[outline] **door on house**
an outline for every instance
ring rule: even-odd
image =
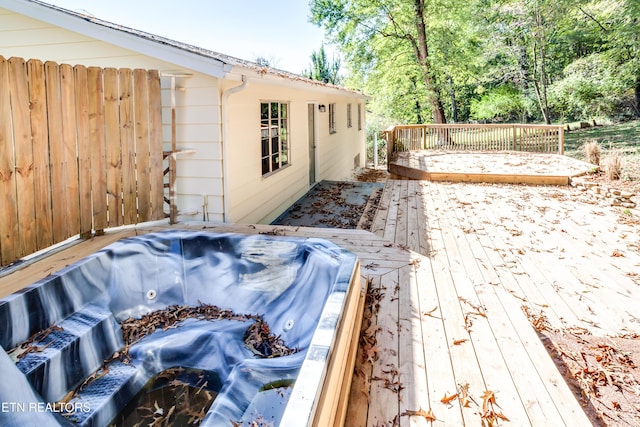
[[[315,104],[308,104],[308,129],[309,151],[309,185],[315,184],[316,180],[316,148],[317,150],[316,134]]]

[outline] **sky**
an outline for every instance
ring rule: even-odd
[[[298,74],[309,68],[311,52],[318,50],[323,42],[324,34],[322,29],[309,22],[308,0],[120,0],[43,0],[49,3],[70,10],[89,14],[101,19],[243,59],[253,61],[259,57],[267,58],[272,66]]]

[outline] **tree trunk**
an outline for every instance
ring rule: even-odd
[[[456,100],[455,91],[452,78],[451,76],[448,76],[450,88],[451,111],[452,116],[451,117],[453,123],[456,123],[458,120],[458,115],[457,104]]]
[[[636,79],[635,85],[634,96],[634,104],[635,114],[637,118],[640,118],[640,74]]]
[[[432,73],[429,61],[429,55],[426,34],[426,29],[424,17],[424,0],[415,0],[415,18],[417,34],[417,40],[412,40],[418,61],[422,70],[423,77],[428,94],[429,101],[432,107],[433,121],[437,124],[442,124],[446,123],[446,118],[443,106],[438,93],[435,78]]]
[[[551,124],[551,120],[549,112],[547,96],[547,80],[545,64],[545,56],[544,47],[541,47],[540,60],[538,58],[538,43],[534,41],[533,52],[534,56],[533,61],[533,80],[534,86],[540,109],[546,124]]]

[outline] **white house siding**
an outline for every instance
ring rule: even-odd
[[[319,147],[319,173],[322,179],[333,180],[340,180],[348,177],[355,167],[363,167],[366,159],[365,144],[364,100],[360,98],[338,96],[327,98],[326,103],[326,113],[319,113],[319,122],[320,138],[322,143]],[[331,134],[329,130],[329,103],[335,103],[335,133]],[[362,129],[358,130],[358,104],[362,104]],[[347,104],[351,104],[351,127],[347,126]],[[353,162],[359,154],[358,165]]]
[[[358,132],[357,121],[357,103],[365,103],[362,95],[342,96],[340,91],[324,87],[309,85],[304,89],[271,82],[259,77],[250,77],[246,88],[230,96],[228,102],[227,138],[225,158],[228,162],[227,179],[227,199],[229,214],[228,221],[240,223],[268,223],[274,219],[296,200],[309,190],[308,103],[314,103],[316,110],[318,158],[316,169],[316,182],[325,179],[336,180],[348,177],[354,168],[354,157],[360,154],[361,166],[364,160],[364,130]],[[290,161],[289,165],[267,176],[262,177],[261,164],[260,125],[260,101],[289,102]],[[329,135],[328,122],[328,104],[336,102],[336,133]],[[346,129],[346,106],[350,101],[352,105],[353,128]],[[221,86],[227,88],[240,83],[225,81]],[[327,112],[317,112],[318,104],[326,105]]]
[[[104,67],[158,69],[161,73],[192,74],[191,78],[176,78],[176,85],[183,90],[176,91],[177,145],[179,150],[195,150],[193,154],[178,155],[177,179],[178,195],[177,204],[181,212],[200,211],[193,215],[180,215],[178,219],[202,219],[202,208],[205,196],[208,203],[208,211],[205,217],[212,221],[223,221],[222,194],[222,172],[220,142],[220,113],[218,79],[113,45],[0,8],[0,55],[9,58],[13,56],[67,64]],[[163,142],[165,149],[169,149],[171,144],[170,79],[164,76],[161,80],[163,113]]]

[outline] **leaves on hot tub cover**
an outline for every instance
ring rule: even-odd
[[[272,334],[267,324],[260,319],[260,320],[252,324],[247,330],[244,341],[246,346],[255,354],[262,357],[269,358],[284,356],[296,353],[299,350],[286,347],[282,339]]]
[[[125,343],[125,348],[119,358],[124,361],[123,356],[127,356],[129,347],[158,329],[166,330],[177,326],[178,323],[190,318],[205,320],[219,320],[254,321],[245,334],[245,345],[256,355],[267,358],[279,357],[295,353],[299,350],[287,347],[282,339],[272,334],[269,327],[262,317],[256,314],[239,314],[227,309],[222,309],[213,305],[204,304],[200,302],[199,306],[174,305],[145,314],[139,319],[129,318],[121,322],[121,326]]]
[[[251,320],[262,321],[261,317],[256,314],[238,314],[228,309],[222,309],[216,306],[201,303],[197,306],[177,305],[172,305],[165,308],[148,313],[138,319],[130,317],[120,323],[123,334],[123,338],[127,347],[128,347],[139,341],[143,338],[159,329],[166,330],[177,326],[176,324],[190,318],[205,320],[227,320],[246,321]]]

